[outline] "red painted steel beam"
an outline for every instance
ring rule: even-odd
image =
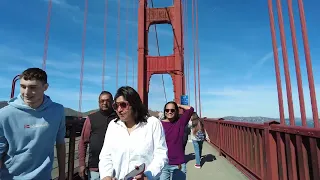
[[[173,55],[169,56],[148,56],[146,57],[147,65],[147,71],[156,74],[165,74],[169,72],[170,71],[174,71],[175,69],[175,64],[174,59],[175,61],[175,56]]]
[[[148,8],[146,0],[139,1],[138,20],[138,92],[144,104],[148,107],[148,100],[149,82],[152,74],[159,74],[161,71],[165,74],[170,74],[173,80],[175,98],[173,99],[177,102],[180,102],[180,98],[182,94],[185,94],[184,82],[183,65],[183,43],[182,20],[182,7],[181,0],[174,0],[174,7],[154,8]],[[163,57],[159,56],[157,58],[152,56],[148,56],[148,46],[147,42],[149,27],[153,24],[171,24],[173,28],[174,40],[174,46],[173,53],[172,57],[168,56]],[[159,59],[165,60],[164,61],[165,66],[161,65]],[[167,62],[170,58],[172,62]]]

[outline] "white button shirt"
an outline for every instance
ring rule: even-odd
[[[121,120],[115,121],[116,120],[111,121],[107,129],[103,146],[99,158],[99,168],[100,178],[102,179],[108,176],[117,178],[119,180],[123,179],[128,173],[143,163],[145,163],[146,167],[144,174],[147,176],[148,180],[152,180],[160,177],[162,168],[168,163],[167,151],[168,151],[166,143],[164,131],[161,122],[155,117],[149,117],[146,123],[139,123],[133,131],[129,134],[125,125]]]

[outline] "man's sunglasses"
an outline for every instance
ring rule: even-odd
[[[165,112],[168,113],[171,111],[173,114],[175,111],[175,109],[165,109]]]
[[[112,106],[112,107],[116,112],[120,106],[121,109],[127,109],[129,105],[129,103],[124,101],[122,102],[114,102]]]

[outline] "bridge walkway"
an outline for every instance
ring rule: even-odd
[[[244,175],[234,166],[226,159],[224,157],[220,156],[217,150],[207,143],[204,143],[203,148],[203,153],[204,157],[202,163],[203,165],[201,169],[196,168],[194,167],[195,161],[194,151],[192,142],[193,141],[189,140],[186,149],[187,171],[187,180],[194,180],[196,179],[201,180],[205,180],[209,179],[222,180],[226,179],[231,180],[247,180],[248,178]],[[78,160],[78,148],[79,137],[76,138],[75,153],[75,160],[74,164],[75,170],[75,174],[79,165]],[[52,178],[56,179],[58,175],[58,165],[56,157],[56,150],[55,153],[55,160],[53,165]],[[66,163],[68,163],[68,158],[69,140],[70,139],[66,138],[66,148],[67,152]],[[68,169],[68,164],[66,164],[66,174]]]
[[[247,180],[248,178],[243,174],[233,165],[225,158],[223,156],[219,156],[219,155],[218,151],[209,144],[204,142],[203,147],[203,155],[205,156],[202,161],[201,164],[203,164],[202,168],[200,169],[194,167],[195,161],[194,151],[192,142],[193,141],[189,140],[186,149],[187,171],[187,180],[243,180]]]

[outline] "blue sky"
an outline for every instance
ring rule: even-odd
[[[201,85],[202,115],[210,117],[218,117],[230,115],[243,116],[260,116],[279,117],[276,86],[267,3],[267,0],[249,0],[241,2],[237,0],[199,1],[199,44],[201,64]],[[11,81],[14,76],[29,67],[41,67],[47,11],[47,0],[30,0],[26,1],[10,0],[1,0],[0,5],[0,57],[1,61],[0,86],[0,100],[8,100]],[[83,22],[84,1],[76,0],[53,0],[52,15],[47,65],[50,87],[47,93],[53,100],[73,109],[78,109],[81,50],[81,41]],[[104,0],[89,1],[84,73],[83,96],[82,110],[85,111],[97,108],[97,97],[102,88],[103,28]],[[122,0],[121,5],[120,58],[119,85],[126,85],[125,63],[128,55],[129,60],[128,85],[136,88],[137,50],[137,2]],[[318,96],[319,107],[320,61],[320,33],[319,10],[320,2],[316,0],[309,0],[304,2],[315,83]],[[109,12],[107,30],[107,56],[105,88],[115,94],[117,27],[117,0],[109,0]],[[286,3],[282,3],[290,68],[293,96],[295,107],[295,115],[300,116],[290,31]],[[311,118],[311,111],[309,93],[297,4],[294,0],[295,21],[297,33],[307,115]],[[161,110],[165,102],[160,74],[152,77],[150,85],[149,102],[150,109]],[[192,37],[191,14],[191,0],[188,0],[188,26],[186,36],[186,57],[191,61],[190,66],[191,105],[194,105]],[[172,53],[173,39],[170,25],[158,25],[160,49],[161,55],[168,55]],[[173,86],[169,75],[164,75],[167,99],[173,99]],[[149,35],[150,55],[157,55],[155,35],[152,26]],[[279,52],[283,87],[285,92],[280,40],[278,26],[277,31]],[[172,0],[153,0],[156,7],[172,5]],[[129,1],[129,20],[126,26],[126,5]],[[127,43],[129,48],[127,55],[125,50]],[[286,94],[283,95],[286,109]],[[129,35],[126,41],[126,28]],[[134,74],[132,69],[134,64]]]

